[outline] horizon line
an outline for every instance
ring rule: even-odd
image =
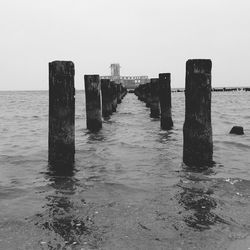
[[[26,92],[31,91],[29,92],[34,91],[32,92],[37,91],[49,91],[49,89],[25,89],[21,90],[23,89],[9,90],[1,90],[0,88],[0,92]],[[212,89],[216,89],[219,88],[217,89],[226,88],[241,88],[239,89],[246,88],[250,88],[250,84],[249,86],[220,86],[212,87]],[[185,87],[174,87],[172,88],[171,86],[171,89],[185,89]],[[75,88],[76,91],[82,91],[82,90],[84,91],[85,89],[81,89]]]

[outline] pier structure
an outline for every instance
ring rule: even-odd
[[[109,76],[102,76],[99,78],[104,79],[110,79],[110,80],[115,82],[118,84],[120,84],[128,90],[128,91],[133,90],[141,84],[144,84],[151,81],[150,80],[147,75],[141,76],[121,76],[120,73],[120,64],[116,63],[112,63],[110,67],[111,69],[111,75]]]
[[[185,92],[185,120],[183,128],[183,161],[187,166],[198,167],[207,166],[213,164],[213,146],[211,116],[211,91],[250,91],[249,87],[227,88],[212,88],[211,83],[211,74],[212,64],[211,60],[205,59],[193,59],[186,62],[186,74],[185,89],[171,90],[171,73],[160,73],[158,78],[153,78],[149,79],[147,76],[135,77],[130,77],[120,76],[120,64],[111,64],[111,76],[87,75],[84,76],[85,84],[87,129],[94,132],[102,129],[102,117],[107,118],[115,112],[118,104],[120,104],[127,92],[126,83],[122,80],[129,80],[133,81],[134,92],[138,99],[146,103],[146,106],[150,108],[150,118],[161,118],[161,129],[166,130],[173,128],[171,105],[171,92]],[[75,99],[74,76],[75,72],[73,62],[69,61],[54,61],[49,64],[49,162],[53,164],[57,162],[74,162],[75,146]],[[231,133],[244,134],[242,127],[236,127],[237,131]]]

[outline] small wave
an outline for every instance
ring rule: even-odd
[[[226,146],[232,146],[240,149],[247,150],[247,151],[250,150],[250,145],[245,144],[240,142],[232,141],[227,141],[223,140],[225,141],[217,141],[217,142],[225,145]]]
[[[27,192],[23,189],[18,188],[8,187],[4,186],[6,187],[0,187],[0,199],[13,199],[21,196],[21,195],[26,193]]]
[[[134,115],[134,113],[132,112],[122,112],[119,114],[124,115]]]

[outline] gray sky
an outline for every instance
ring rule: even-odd
[[[244,0],[0,0],[0,29],[1,33],[0,46],[0,90],[37,90],[48,89],[48,62],[55,60],[71,60],[75,63],[76,73],[75,85],[77,89],[83,89],[83,78],[84,74],[96,73],[102,75],[110,75],[109,63],[119,62],[121,66],[121,75],[147,75],[151,77],[157,77],[159,72],[172,72],[172,87],[184,87],[185,79],[185,63],[188,58],[211,58],[213,63],[212,80],[212,86],[249,86],[250,58],[250,0]]]

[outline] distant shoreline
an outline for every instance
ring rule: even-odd
[[[215,92],[222,92],[239,91],[250,91],[250,86],[246,86],[244,87],[216,87],[212,88],[212,91]],[[45,92],[50,90],[0,90],[0,92],[40,92],[44,91]],[[172,92],[184,92],[185,88],[172,88]],[[84,91],[84,89],[76,89],[76,91]]]
[[[250,91],[250,87],[214,87],[216,88],[212,88],[212,92],[223,92],[238,91]],[[184,92],[185,90],[185,88],[174,88],[173,87],[172,92]]]

